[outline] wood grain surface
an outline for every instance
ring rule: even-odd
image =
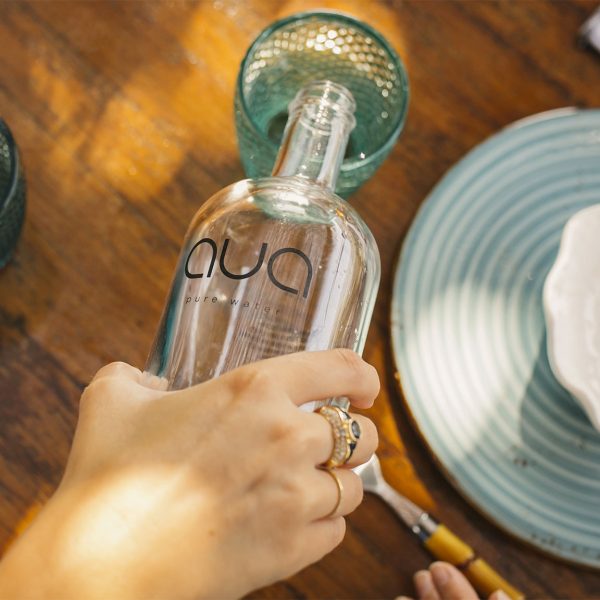
[[[372,416],[379,425],[384,472],[397,488],[432,511],[473,546],[512,583],[532,597],[600,598],[600,574],[553,560],[503,534],[462,499],[440,473],[409,422],[395,382],[388,335],[390,280],[397,251],[421,201],[447,169],[477,143],[511,121],[544,110],[570,105],[591,106],[600,104],[600,58],[576,46],[576,30],[595,8],[595,2],[491,1],[482,2],[222,1],[213,2],[141,1],[119,2],[0,2],[0,112],[13,130],[22,152],[29,186],[27,222],[13,262],[0,273],[0,544],[4,545],[59,481],[74,427],[80,391],[100,365],[118,359],[142,366],[154,333],[184,230],[201,203],[223,186],[244,177],[237,154],[232,109],[236,72],[247,46],[262,28],[283,15],[317,6],[337,7],[369,22],[386,35],[407,63],[412,94],[406,127],[394,151],[376,175],[351,200],[374,232],[382,254],[383,278],[365,356],[378,367],[384,385]],[[430,557],[379,500],[369,496],[351,518],[344,544],[322,561],[287,581],[253,593],[253,598],[387,598],[414,593],[411,573],[428,565]]]

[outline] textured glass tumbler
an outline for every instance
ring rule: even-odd
[[[15,247],[21,231],[25,214],[25,205],[26,199],[25,184],[17,148],[11,133],[4,121],[0,119],[0,269],[7,264]]]
[[[268,176],[272,170],[287,118],[288,105],[298,91],[312,81],[328,79],[347,87],[356,101],[356,127],[352,132],[336,188],[337,194],[346,197],[372,176],[391,150],[403,127],[408,103],[408,79],[401,60],[385,39],[370,26],[349,16],[335,12],[305,12],[277,21],[261,33],[249,48],[239,70],[235,101],[236,128],[241,159],[247,176],[253,178]]]

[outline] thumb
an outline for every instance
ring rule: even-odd
[[[102,379],[107,378],[118,379],[122,381],[130,381],[148,389],[159,391],[166,391],[168,387],[168,383],[166,379],[148,373],[121,361],[117,361],[106,365],[99,369],[93,378],[90,384]]]
[[[142,372],[138,369],[124,362],[117,361],[106,365],[99,369],[90,383],[96,382],[101,379],[109,377],[129,380],[137,383],[141,383],[142,376]]]

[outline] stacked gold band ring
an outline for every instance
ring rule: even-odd
[[[333,450],[330,457],[322,466],[329,469],[341,466],[347,463],[351,457],[353,453],[361,434],[360,424],[355,420],[345,411],[337,406],[326,405],[319,408],[315,411],[325,418],[331,424],[334,443]]]

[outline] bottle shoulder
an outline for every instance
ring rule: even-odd
[[[298,177],[265,177],[267,178],[241,180],[222,189],[207,200],[199,209],[192,222],[192,227],[198,226],[206,219],[228,218],[231,214],[236,212],[257,215],[266,221],[277,221],[300,226],[304,225],[309,226],[320,225],[353,232],[360,237],[364,238],[367,243],[376,247],[372,234],[357,211],[346,201],[331,191],[311,181]]]

